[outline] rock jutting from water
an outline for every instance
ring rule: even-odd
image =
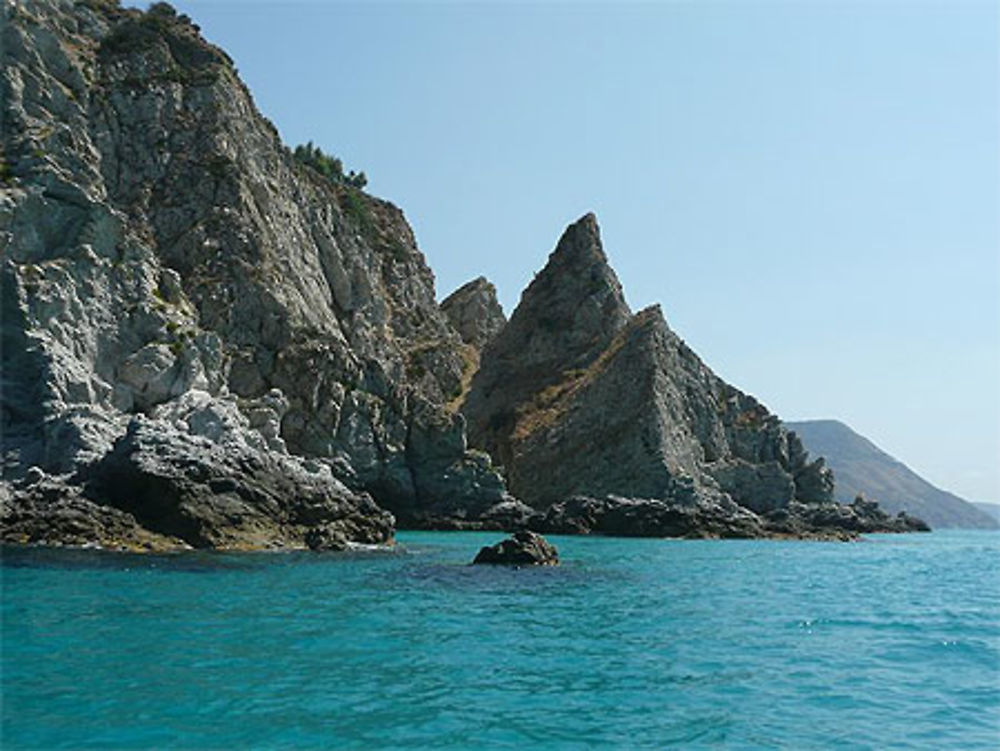
[[[395,526],[449,529],[553,529],[603,533],[708,536],[815,535],[824,524],[841,524],[837,509],[827,512],[833,478],[758,402],[716,378],[667,326],[657,307],[632,315],[601,247],[596,220],[590,214],[572,226],[507,323],[491,283],[477,278],[437,305],[433,276],[400,209],[361,190],[359,179],[333,180],[312,148],[312,163],[300,160],[259,112],[225,52],[205,41],[192,21],[161,2],[142,12],[109,0],[36,0],[1,5],[0,139],[0,453],[0,539],[5,542],[162,549],[175,547],[333,549],[391,541]]]
[[[529,531],[522,530],[517,532],[510,538],[490,546],[482,547],[472,564],[506,565],[518,567],[523,566],[551,566],[558,565],[559,561],[558,553],[555,547],[539,534]]]
[[[652,536],[756,537],[774,535],[833,536],[906,527],[866,511],[855,513],[833,502],[833,476],[822,460],[810,461],[799,439],[757,400],[720,380],[668,326],[657,305],[632,315],[603,249],[596,218],[590,213],[566,229],[554,252],[523,294],[507,325],[487,345],[463,406],[471,445],[484,448],[505,471],[511,492],[538,511],[528,524],[542,530]]]
[[[862,499],[846,505],[833,503],[805,504],[796,502],[760,515],[745,509],[736,510],[705,503],[687,505],[656,499],[623,498],[611,496],[600,499],[577,496],[550,506],[546,511],[531,516],[527,524],[534,530],[552,534],[599,534],[608,536],[736,539],[759,538],[804,538],[826,540],[852,540],[865,533],[891,532],[895,533],[929,531],[927,525],[919,519],[902,514],[893,517],[880,510],[876,503]]]

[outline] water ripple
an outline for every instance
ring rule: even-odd
[[[515,570],[467,565],[478,549],[497,535],[403,533],[397,550],[322,556],[306,554],[132,556],[91,551],[5,551],[3,558],[2,741],[5,748],[398,748],[538,747],[691,748],[996,748],[1000,732],[1000,591],[996,576],[1000,534],[946,533],[901,537],[879,536],[857,546],[765,541],[725,542],[554,538],[565,564],[557,568]]]

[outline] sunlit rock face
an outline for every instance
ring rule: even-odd
[[[484,277],[479,277],[462,286],[441,302],[441,308],[454,328],[465,343],[479,352],[500,332],[506,323],[506,318],[498,300],[495,286]]]
[[[0,93],[0,334],[2,341],[0,532],[3,541],[157,549],[176,547],[335,549],[391,541],[395,525],[459,529],[517,528],[641,535],[730,536],[850,534],[892,525],[863,505],[831,510],[832,475],[759,402],[716,377],[667,325],[658,306],[633,314],[607,259],[593,214],[571,225],[507,322],[490,282],[477,278],[437,304],[433,276],[400,209],[300,162],[258,111],[225,52],[205,41],[192,21],[161,2],[144,11],[122,8],[113,0],[34,0],[2,3]]]
[[[259,114],[226,53],[205,41],[190,20],[157,3],[146,13],[103,0],[75,3],[37,0],[2,4],[2,147],[0,219],[2,262],[4,514],[29,508],[39,524],[21,523],[20,539],[41,536],[46,508],[35,488],[44,487],[52,503],[86,489],[85,470],[114,454],[122,467],[145,466],[119,456],[130,446],[141,452],[151,432],[165,435],[174,457],[193,452],[191,467],[203,466],[209,441],[256,467],[287,471],[287,496],[335,497],[372,517],[386,540],[392,529],[368,497],[403,518],[490,506],[507,499],[504,483],[485,457],[466,452],[463,421],[444,406],[460,395],[468,365],[461,338],[436,303],[433,277],[400,210],[349,186],[332,183],[294,159],[271,124]],[[247,544],[304,545],[309,525],[280,502],[274,508],[243,497],[232,528],[257,525]],[[155,527],[171,514],[147,515],[131,501],[93,496],[88,503],[126,505],[147,533],[178,536],[190,544],[213,545],[228,535]],[[368,542],[381,535],[344,524],[345,538]],[[145,421],[140,432],[126,433],[137,415]],[[184,475],[185,462],[178,458],[171,471]],[[197,392],[197,418],[186,410]],[[201,419],[213,411],[227,420]],[[330,477],[328,492],[315,486]]]
[[[657,305],[632,315],[602,247],[596,217],[589,214],[567,228],[543,270],[536,275],[507,324],[483,351],[481,365],[461,410],[468,420],[470,444],[487,450],[504,467],[512,493],[540,510],[575,496],[659,499],[683,505],[707,504],[762,513],[787,506],[791,501],[824,502],[831,500],[832,478],[821,460],[810,463],[798,439],[756,400],[720,380],[668,326]]]

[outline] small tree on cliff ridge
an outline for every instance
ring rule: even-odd
[[[338,184],[342,184],[362,190],[367,184],[367,178],[363,171],[357,173],[352,170],[345,175],[342,162],[339,158],[325,153],[310,140],[305,144],[296,146],[292,153],[294,158],[301,163],[310,167],[332,182]]]

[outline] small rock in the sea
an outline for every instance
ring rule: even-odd
[[[516,532],[512,537],[490,546],[483,547],[476,556],[473,564],[485,564],[519,566],[534,565],[558,565],[559,561],[557,549],[543,537],[535,533],[526,530]]]

